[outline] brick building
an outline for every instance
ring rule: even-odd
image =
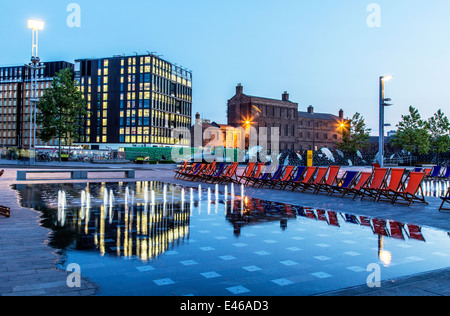
[[[240,83],[236,88],[236,95],[231,98],[228,102],[228,125],[236,127],[242,127],[247,128],[250,126],[255,127],[257,131],[262,127],[267,128],[267,142],[268,140],[267,148],[271,148],[271,136],[272,128],[279,128],[280,151],[289,150],[317,150],[324,147],[336,149],[336,145],[343,137],[339,134],[339,130],[348,124],[344,117],[344,113],[341,109],[337,116],[332,114],[322,113],[315,113],[313,106],[309,106],[305,112],[299,110],[299,104],[290,101],[288,92],[284,92],[280,100],[251,96],[244,94],[243,86]]]

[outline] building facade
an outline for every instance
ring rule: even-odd
[[[31,71],[25,66],[12,66],[8,67],[0,67],[0,142],[3,147],[29,148],[30,144],[30,119],[32,102],[30,100],[33,95],[33,86],[31,80]],[[37,98],[41,97],[46,89],[50,88],[56,73],[66,68],[73,69],[74,65],[68,62],[61,61],[59,62],[50,62],[40,63],[45,68],[38,70],[37,76]],[[58,139],[45,143],[37,138],[36,143],[37,146],[54,146],[58,145]]]
[[[184,128],[188,131],[191,126],[192,108],[192,73],[152,54],[131,56],[116,56],[109,58],[76,60],[75,67],[76,76],[87,103],[87,116],[84,127],[80,132],[80,138],[77,144],[94,149],[118,149],[126,147],[175,146],[190,146],[190,140],[188,134],[174,137],[174,128]]]
[[[254,127],[259,134],[259,138],[264,137],[267,139],[267,149],[271,148],[271,137],[276,130],[278,130],[279,136],[279,151],[290,150],[300,151],[307,150],[317,150],[324,147],[334,149],[342,139],[339,129],[344,128],[349,125],[344,118],[344,113],[341,109],[338,115],[323,113],[314,113],[314,106],[309,106],[306,112],[299,111],[299,104],[290,101],[288,92],[284,92],[280,100],[251,96],[244,94],[243,86],[240,83],[236,88],[236,94],[228,102],[228,125],[236,127],[242,127],[247,130],[250,127]]]

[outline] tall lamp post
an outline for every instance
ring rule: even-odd
[[[379,109],[380,114],[379,123],[379,163],[382,168],[384,165],[384,127],[389,126],[390,126],[388,123],[388,125],[384,123],[385,111],[385,107],[393,105],[391,104],[385,103],[391,101],[391,99],[387,98],[385,98],[385,82],[390,80],[394,77],[390,75],[386,75],[388,76],[381,76],[380,78],[380,82],[379,86],[380,86]]]
[[[31,62],[29,65],[25,65],[31,70],[32,93],[32,97],[30,99],[30,136],[29,140],[30,156],[30,164],[34,164],[36,155],[36,132],[37,124],[36,120],[37,104],[39,101],[37,94],[37,82],[38,70],[45,68],[40,65],[40,59],[38,56],[38,32],[44,29],[44,22],[37,20],[28,20],[28,28],[32,30],[32,53]],[[32,153],[34,147],[34,155]]]

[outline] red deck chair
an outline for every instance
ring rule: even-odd
[[[266,168],[262,168],[265,166],[263,165],[260,169],[258,165],[258,167],[254,175],[247,179],[246,186],[252,185],[253,186],[257,184],[263,176],[268,176],[268,174],[272,173],[273,167],[274,166],[268,165],[264,167]]]
[[[239,183],[237,179],[237,170],[239,165],[240,164],[236,162],[231,165],[230,165],[227,170],[223,175],[223,176],[218,179],[219,184],[228,183],[232,182],[237,184]]]
[[[330,225],[340,227],[338,217],[336,212],[332,211],[327,211],[328,217],[328,222]]]
[[[284,190],[293,185],[293,183],[300,182],[306,172],[306,171],[308,168],[304,166],[299,166],[296,171],[293,171],[290,178],[284,181],[280,184],[280,189]]]
[[[374,234],[387,237],[389,236],[386,227],[387,223],[385,220],[374,218],[376,219],[372,219],[373,229]]]
[[[377,202],[381,200],[385,200],[390,201],[392,202],[393,194],[398,191],[401,186],[403,182],[403,178],[405,173],[405,169],[392,169],[388,186],[383,188],[379,189],[376,190],[377,194],[375,199]]]
[[[216,170],[216,166],[217,162],[215,161],[214,161],[209,165],[207,165],[202,173],[194,175],[192,175],[191,180],[192,181],[196,181],[207,178],[208,177],[212,175],[213,175]]]
[[[254,171],[256,164],[255,162],[250,162],[245,169],[242,174],[242,175],[236,177],[239,179],[239,180],[246,177],[250,177],[251,175]]]
[[[325,178],[315,186],[315,189],[314,194],[317,194],[321,192],[325,192],[328,193],[330,188],[334,185],[338,183],[338,175],[340,170],[340,166],[331,166],[330,165],[327,179],[325,181]]]
[[[342,197],[346,196],[348,194],[352,194],[354,195],[353,199],[354,199],[360,194],[361,190],[361,188],[369,182],[372,177],[373,173],[369,172],[362,172],[359,177],[358,181],[353,187],[345,188],[343,189],[342,193]]]
[[[363,200],[366,195],[367,195],[375,199],[376,199],[377,193],[376,189],[381,189],[385,185],[386,177],[387,177],[389,173],[389,169],[387,168],[375,168],[373,176],[370,182],[365,185],[362,186],[358,194],[359,195],[361,195],[361,200]]]
[[[184,173],[186,170],[188,165],[188,161],[186,160],[180,167],[179,169],[173,171],[176,173],[174,177],[177,178],[179,177],[180,173]]]
[[[303,185],[305,185],[311,182],[318,169],[318,167],[308,167],[306,171],[305,176],[300,181],[296,181],[292,182],[291,186],[293,191],[297,189],[298,187],[303,188]]]
[[[198,175],[203,174],[203,173],[208,165],[206,164],[201,164],[201,165],[190,173],[185,175],[183,178],[186,180],[190,180],[194,177]]]
[[[260,176],[264,167],[264,163],[258,163],[254,171],[248,172],[250,171],[247,171],[248,175],[244,175],[240,177],[245,186],[247,186],[251,180],[252,181],[255,177],[255,179],[258,179]]]
[[[185,178],[188,175],[193,173],[197,171],[201,166],[200,164],[194,163],[190,169],[186,168],[187,169],[183,172],[181,172],[178,174],[178,178],[181,179]]]
[[[302,186],[302,191],[305,192],[309,190],[315,191],[316,187],[319,183],[323,182],[327,173],[329,169],[330,168],[323,167],[319,167],[316,176],[314,180],[308,183],[304,183]]]
[[[425,200],[425,198],[422,187],[422,183],[425,177],[425,173],[419,172],[411,172],[409,175],[409,180],[406,186],[402,190],[394,192],[394,195],[392,199],[392,203],[403,203],[397,201],[400,197],[404,203],[405,201],[409,207],[413,203],[418,203],[429,204]]]
[[[273,180],[271,181],[270,186],[271,189],[278,188],[282,188],[283,186],[291,177],[295,167],[293,166],[287,166],[284,171],[284,174],[282,178]]]

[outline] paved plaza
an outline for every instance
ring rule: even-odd
[[[40,214],[33,210],[19,206],[17,192],[10,187],[15,183],[34,184],[42,182],[64,183],[69,182],[86,182],[86,180],[47,180],[56,176],[47,174],[33,175],[33,180],[17,182],[17,169],[28,169],[30,166],[16,166],[4,160],[1,169],[5,169],[5,173],[0,179],[1,204],[11,208],[11,218],[0,218],[0,295],[7,296],[36,295],[78,295],[85,296],[98,294],[98,285],[86,279],[82,279],[82,288],[71,288],[67,286],[68,272],[57,269],[57,263],[60,259],[60,255],[47,245],[50,231],[40,225]],[[247,188],[245,194],[251,197],[327,210],[387,219],[450,231],[450,214],[442,213],[438,211],[441,200],[437,198],[427,197],[428,206],[420,205],[406,206],[347,199],[293,192],[263,189]],[[384,282],[380,288],[372,289],[366,286],[325,293],[320,295],[438,295],[450,295],[450,268],[423,274]],[[139,166],[127,164],[119,165],[97,165],[82,163],[41,163],[35,168],[136,168],[136,179],[119,180],[122,181],[158,181],[178,184],[189,187],[196,187],[198,183],[173,179],[175,165],[147,165]],[[89,182],[102,182],[106,179],[90,179]],[[205,189],[214,185],[202,184]],[[359,166],[351,169],[365,169]]]

